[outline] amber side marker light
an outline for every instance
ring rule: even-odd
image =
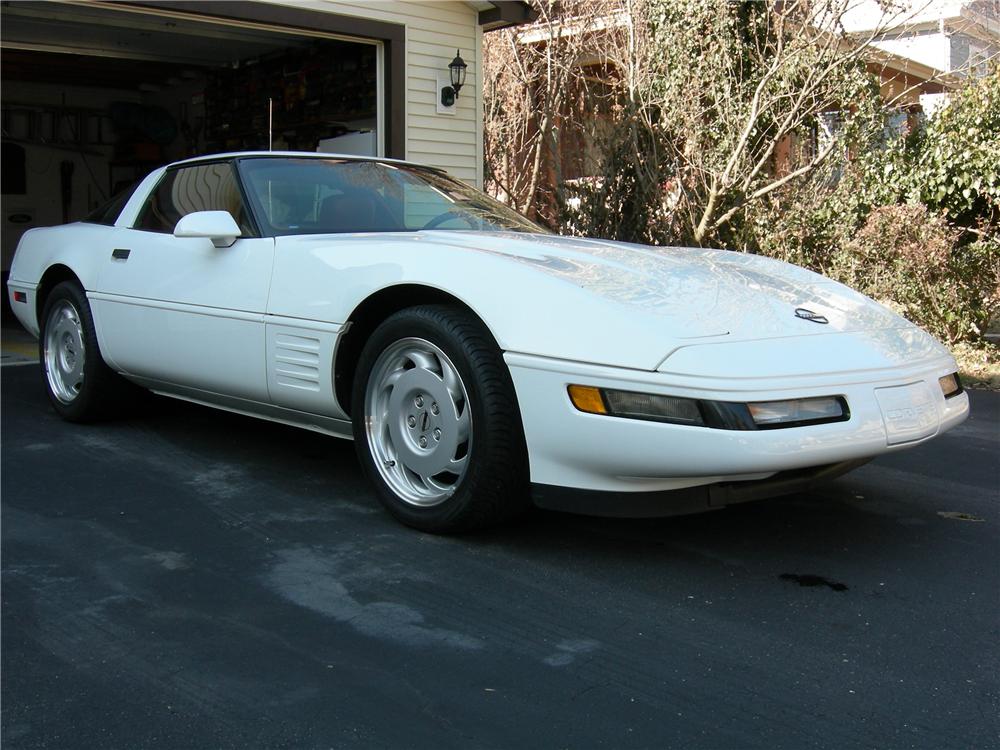
[[[964,390],[957,372],[939,378],[939,384],[945,398],[948,399],[961,393]]]
[[[591,386],[569,385],[568,390],[570,398],[574,406],[579,410],[587,413],[600,414],[608,414],[600,389]]]

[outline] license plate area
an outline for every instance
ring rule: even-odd
[[[882,413],[888,445],[895,445],[922,439],[934,435],[938,428],[940,420],[937,407],[931,391],[924,381],[907,385],[875,389],[875,395]]]

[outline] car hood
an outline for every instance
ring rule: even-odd
[[[765,257],[718,250],[652,247],[550,235],[432,230],[402,233],[368,233],[279,237],[268,311],[285,317],[343,322],[352,320],[356,308],[370,295],[400,284],[435,287],[470,306],[487,325],[502,350],[512,353],[649,371],[688,355],[696,368],[701,356],[686,350],[744,343],[754,352],[765,352],[775,372],[786,371],[797,350],[801,368],[826,372],[878,369],[946,354],[933,339],[899,316],[858,293],[807,270]],[[800,308],[822,317],[828,322],[817,322],[795,315]],[[720,351],[720,368],[736,359]],[[749,344],[770,339],[772,347]]]
[[[483,253],[496,254],[596,296],[606,302],[633,307],[643,314],[663,318],[682,340],[724,336],[730,341],[912,328],[908,321],[851,289],[808,270],[762,256],[711,249],[642,246],[618,242],[559,236],[509,233],[434,232],[434,240]],[[826,323],[809,320],[807,311],[824,318]]]

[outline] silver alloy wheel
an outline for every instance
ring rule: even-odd
[[[54,396],[63,404],[69,404],[77,398],[83,385],[85,358],[86,352],[81,317],[78,311],[69,300],[59,300],[53,307],[46,321],[44,339],[44,367],[50,389]]]
[[[365,391],[365,425],[368,444],[373,460],[383,479],[401,500],[418,507],[432,507],[444,502],[454,493],[467,469],[473,434],[470,404],[465,386],[455,366],[441,349],[429,341],[418,338],[405,338],[392,343],[380,355],[372,368]]]

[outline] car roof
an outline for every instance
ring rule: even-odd
[[[226,152],[199,156],[173,162],[165,166],[171,167],[208,161],[214,161],[253,157],[265,157],[322,158],[346,159],[362,161],[373,161],[394,164],[403,164],[415,166],[428,167],[417,162],[395,159],[332,153],[299,151],[259,151]]]

